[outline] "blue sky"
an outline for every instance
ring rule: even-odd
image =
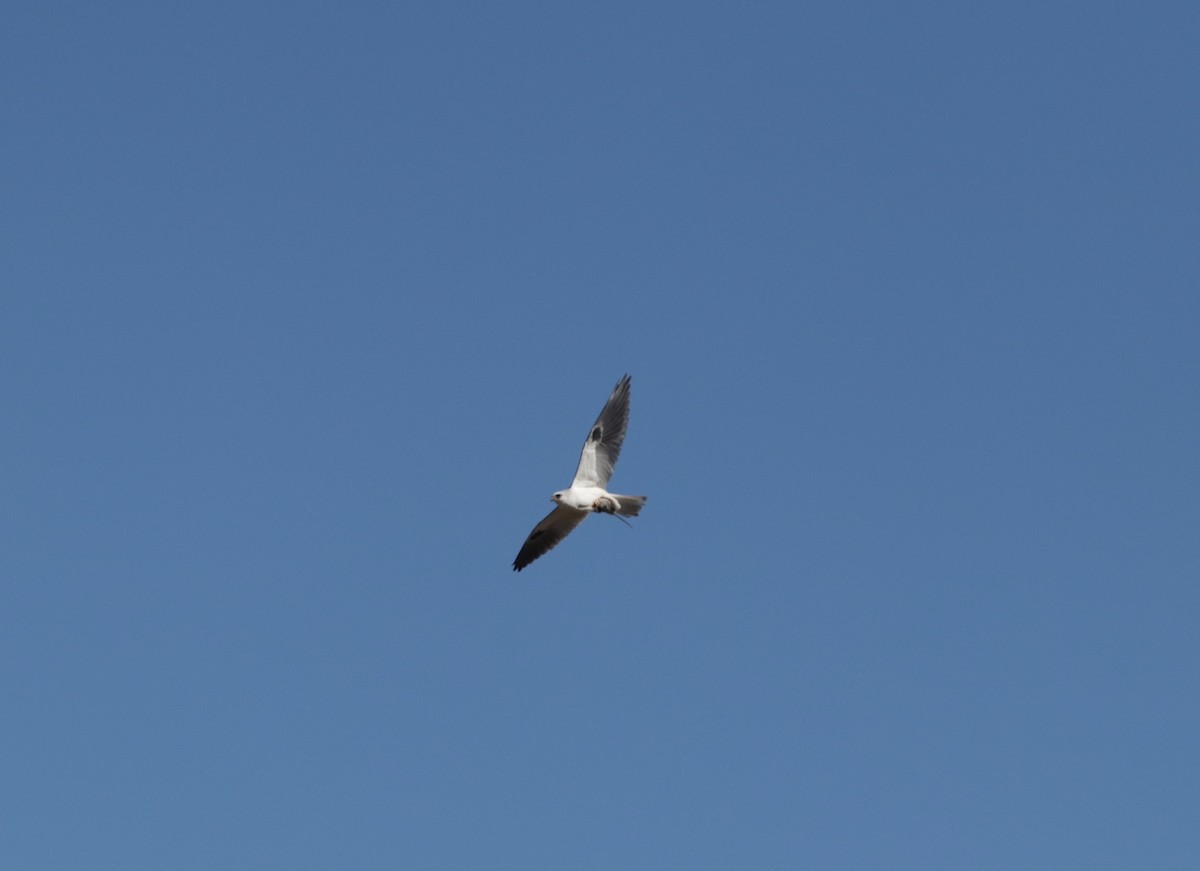
[[[0,696],[0,865],[24,869],[623,868],[1191,868],[1200,849],[1199,458],[1200,18],[1193,3],[91,4],[12,2],[0,38],[0,404]],[[613,488],[650,496],[633,529],[596,517],[519,576],[509,570],[520,543],[570,477],[588,425],[623,372],[633,374],[633,418]]]

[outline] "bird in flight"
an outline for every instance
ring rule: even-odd
[[[638,515],[646,501],[646,497],[608,493],[606,489],[622,446],[628,425],[630,398],[630,375],[625,375],[617,384],[592,427],[584,444],[573,482],[569,488],[552,494],[556,507],[534,527],[521,548],[513,564],[513,569],[519,572],[558,544],[593,511],[621,517]]]

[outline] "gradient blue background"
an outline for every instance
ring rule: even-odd
[[[1194,3],[54,3],[8,2],[0,35],[0,403],[0,866],[16,869],[612,869],[1192,869],[1200,850],[1200,113],[1200,16]],[[633,373],[632,424],[613,488],[651,497],[633,530],[597,517],[519,576],[509,568],[523,539],[571,476],[583,436],[618,377]]]

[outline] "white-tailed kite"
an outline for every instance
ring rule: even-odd
[[[513,569],[518,572],[557,545],[593,511],[621,516],[637,516],[646,501],[646,497],[611,494],[606,489],[625,437],[629,416],[630,394],[630,376],[625,375],[617,384],[590,431],[582,450],[575,476],[570,488],[551,494],[557,507],[533,528],[513,563]]]

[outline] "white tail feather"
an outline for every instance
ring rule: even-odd
[[[615,513],[625,516],[637,516],[646,502],[646,496],[635,496],[615,494],[610,494],[616,499],[619,505]]]

